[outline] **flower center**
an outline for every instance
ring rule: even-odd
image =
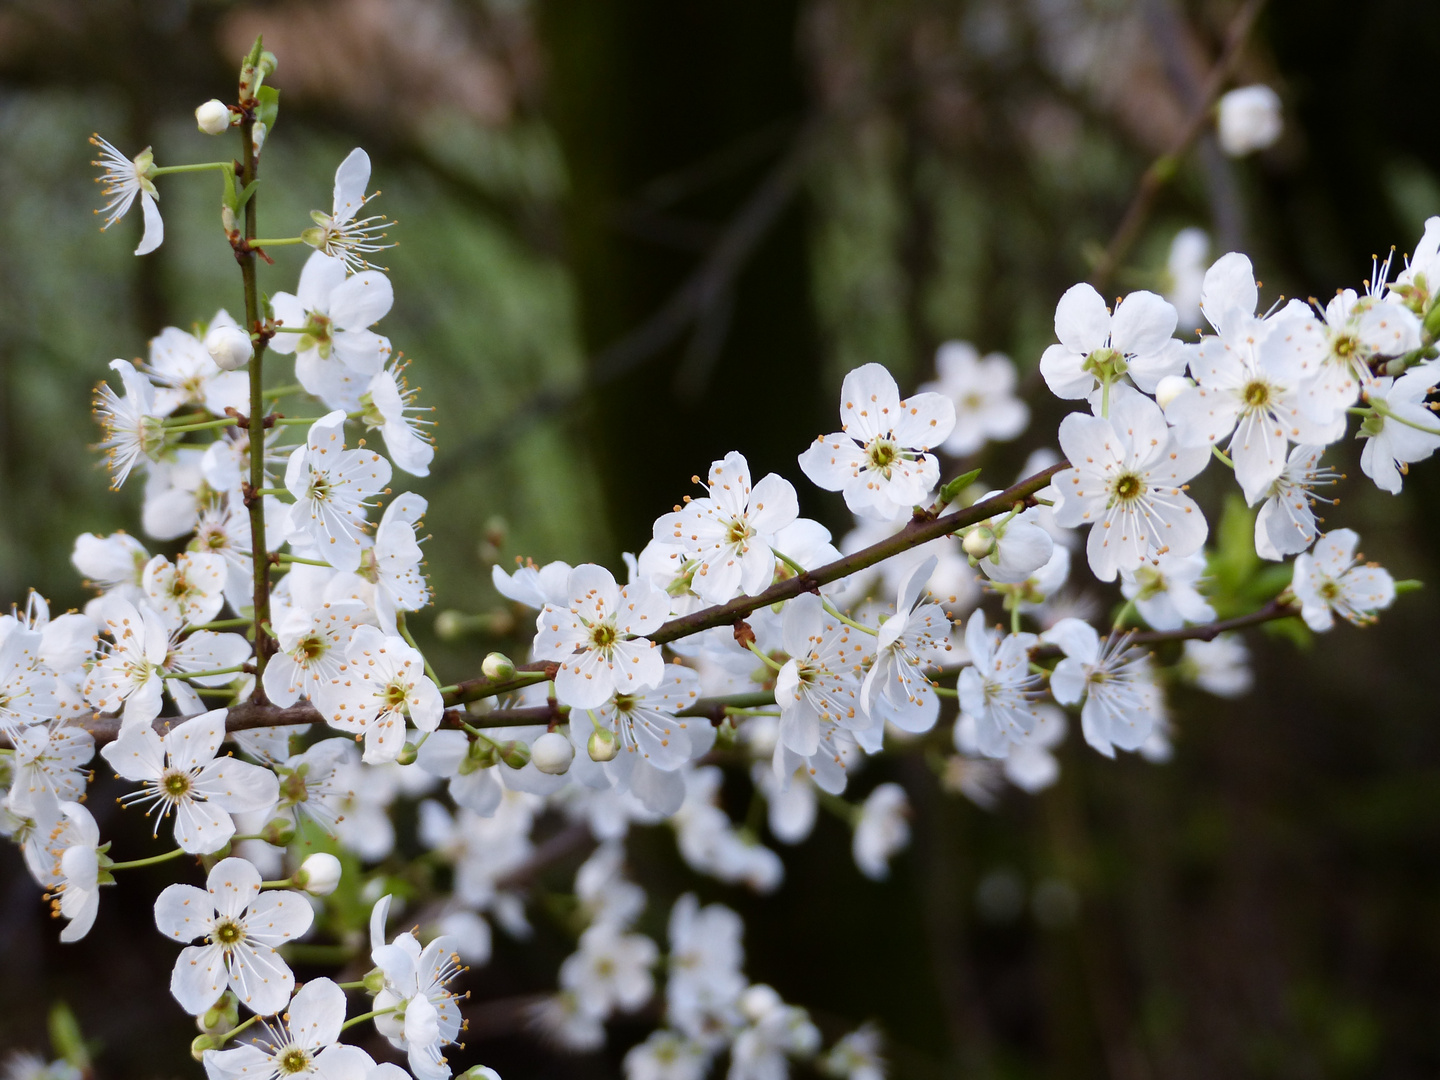
[[[314,634],[303,639],[297,646],[298,658],[306,662],[313,661],[324,655],[328,648],[326,640],[322,635]]]
[[[590,636],[593,647],[604,649],[613,645],[618,640],[618,634],[614,626],[607,623],[599,623],[591,628]]]
[[[330,500],[332,493],[331,484],[327,476],[312,473],[312,477],[308,488],[307,497],[311,500],[317,502],[326,502]]]
[[[212,936],[214,942],[223,946],[231,947],[243,941],[245,937],[244,927],[232,919],[225,918],[216,923]]]
[[[1333,601],[1339,596],[1340,592],[1338,584],[1334,581],[1330,580],[1326,580],[1320,587],[1318,591],[1323,598],[1328,601]]]
[[[408,700],[408,689],[402,683],[392,682],[386,686],[384,697],[386,708],[393,711],[398,711],[406,705]]]
[[[1357,341],[1352,335],[1343,334],[1336,337],[1333,344],[1333,354],[1342,359],[1348,359],[1358,351],[1359,345]]]
[[[755,530],[749,527],[744,518],[737,518],[732,521],[727,534],[728,543],[737,545],[742,544],[748,539],[755,534]]]
[[[291,1047],[278,1057],[277,1064],[281,1073],[291,1075],[308,1071],[310,1067],[311,1060],[309,1055],[304,1049],[297,1047]]]
[[[166,795],[173,799],[181,799],[190,791],[192,784],[190,777],[183,772],[174,769],[165,771],[161,779],[161,785]]]
[[[1140,497],[1145,492],[1145,485],[1141,477],[1133,473],[1127,473],[1121,475],[1114,483],[1113,492],[1116,499],[1122,502],[1130,502]]]
[[[899,457],[899,450],[894,442],[884,439],[878,439],[869,446],[868,454],[871,467],[875,469],[884,470],[889,468]]]
[[[1271,396],[1270,387],[1266,383],[1259,381],[1253,381],[1246,386],[1244,392],[1244,400],[1248,409],[1253,410],[1263,408],[1269,404]]]

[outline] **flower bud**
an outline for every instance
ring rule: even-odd
[[[318,852],[306,858],[292,879],[296,885],[312,896],[327,896],[334,892],[341,880],[342,868],[340,861],[333,854]]]
[[[977,561],[986,557],[994,552],[996,545],[996,536],[992,529],[984,525],[979,525],[966,533],[962,540],[962,547],[966,554]]]
[[[206,336],[205,345],[215,363],[224,371],[234,371],[246,367],[252,358],[254,350],[249,335],[236,326],[222,326],[214,329]]]
[[[606,762],[612,760],[616,757],[619,748],[617,739],[612,731],[608,729],[597,729],[591,735],[587,743],[587,750],[591,759],[597,762]]]
[[[1217,132],[1221,146],[1225,153],[1233,157],[1239,157],[1271,146],[1279,137],[1282,131],[1281,102],[1274,90],[1265,85],[1252,85],[1227,92],[1218,103]]]
[[[411,765],[417,760],[418,754],[418,749],[413,742],[407,741],[395,759],[398,765]]]
[[[491,1068],[481,1065],[476,1065],[460,1075],[456,1080],[501,1080],[499,1074]]]
[[[231,122],[231,114],[229,108],[222,102],[217,99],[211,99],[195,109],[195,116],[198,128],[201,133],[212,135],[219,135],[227,130]]]
[[[536,739],[531,748],[531,759],[539,771],[553,775],[559,775],[567,772],[574,757],[574,747],[566,736],[557,732],[547,732]]]
[[[219,1035],[227,1033],[238,1024],[238,999],[233,991],[227,990],[209,1009],[196,1018],[197,1025],[204,1035]]]
[[[208,1050],[217,1050],[225,1044],[217,1036],[207,1035],[199,1035],[191,1043],[191,1054],[193,1059],[198,1062],[203,1061],[203,1053]]]
[[[523,743],[515,742],[510,742],[497,747],[500,760],[508,767],[515,769],[521,769],[531,760],[530,750]]]
[[[1184,376],[1178,375],[1168,375],[1159,380],[1156,387],[1155,398],[1158,404],[1164,409],[1181,394],[1195,385],[1191,380]]]
[[[269,821],[259,833],[260,837],[267,843],[280,847],[285,847],[294,840],[296,830],[293,818],[289,816],[277,816]]]
[[[771,987],[765,984],[753,984],[742,993],[737,1004],[741,1013],[753,1023],[757,1023],[773,1010],[784,1003],[778,993]]]
[[[487,679],[498,681],[512,679],[515,675],[516,669],[512,660],[500,652],[491,652],[483,659],[481,667],[482,673]]]

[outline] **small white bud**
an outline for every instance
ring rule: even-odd
[[[1267,148],[1276,142],[1283,128],[1280,97],[1270,87],[1258,84],[1230,91],[1221,98],[1218,105],[1217,131],[1221,146],[1225,153],[1233,157],[1239,157]]]
[[[567,772],[574,758],[574,747],[566,736],[557,732],[547,732],[535,740],[531,747],[531,759],[539,771],[553,775],[559,775]]]
[[[491,652],[484,659],[481,666],[482,674],[488,679],[498,681],[514,678],[516,671],[513,661],[502,653],[496,652]]]
[[[767,984],[753,984],[742,993],[738,1002],[739,1011],[753,1023],[757,1023],[775,1009],[784,1003],[777,992]]]
[[[607,729],[597,729],[591,735],[587,743],[587,751],[592,760],[598,762],[605,762],[615,759],[620,746],[613,732]]]
[[[195,109],[195,116],[198,128],[201,133],[212,135],[218,135],[224,133],[231,124],[231,114],[229,108],[222,102],[217,99],[211,99]]]
[[[967,532],[962,541],[962,548],[972,559],[979,560],[985,558],[994,552],[996,544],[995,534],[988,526],[980,525]]]
[[[307,893],[314,896],[326,896],[334,892],[341,880],[342,868],[340,861],[333,855],[321,852],[313,854],[304,861],[292,880]]]
[[[253,348],[249,335],[236,326],[221,326],[210,331],[205,340],[206,347],[213,360],[223,371],[234,371],[246,367],[253,356]]]
[[[1188,377],[1177,375],[1168,375],[1158,381],[1154,397],[1163,410],[1181,394],[1195,385]]]

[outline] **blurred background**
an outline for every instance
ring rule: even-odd
[[[258,32],[279,58],[280,120],[264,153],[261,234],[291,235],[329,202],[333,168],[354,144],[366,147],[400,246],[385,254],[398,301],[382,328],[413,361],[409,374],[438,423],[434,475],[411,486],[430,500],[428,569],[442,607],[487,616],[477,635],[444,643],[430,636],[435,608],[414,620],[443,674],[467,675],[490,648],[515,648],[514,617],[490,587],[489,566],[522,556],[619,564],[712,460],[738,447],[756,470],[798,477],[795,454],[833,424],[840,377],[860,362],[883,362],[907,390],[930,377],[937,345],[961,338],[1035,368],[1063,289],[1090,276],[1146,169],[1186,125],[1240,7],[1227,0],[293,0],[9,0],[0,14],[0,601],[20,601],[33,584],[61,611],[87,597],[68,557],[76,534],[139,528],[139,484],[111,494],[95,453],[89,394],[111,357],[141,357],[154,332],[241,308],[239,280],[217,223],[218,193],[206,177],[164,180],[165,245],[137,260],[135,220],[98,233],[91,131],[131,154],[152,144],[161,163],[214,159],[220,144],[195,132],[193,107],[232,94],[239,59]],[[1166,765],[1102,759],[1070,740],[1061,783],[1036,799],[1010,791],[988,809],[943,791],[923,761],[881,759],[853,787],[898,779],[916,807],[915,839],[884,886],[859,878],[837,821],[787,856],[787,883],[765,898],[694,877],[677,860],[667,831],[637,831],[630,846],[653,899],[646,927],[660,939],[670,899],[691,888],[746,915],[748,973],[810,1009],[830,1039],[868,1017],[885,1028],[894,1076],[1019,1078],[1432,1077],[1440,1073],[1440,614],[1425,593],[1404,598],[1375,630],[1340,629],[1308,646],[1253,633],[1257,689],[1239,702],[1176,696],[1176,756]],[[1440,203],[1440,148],[1430,122],[1440,51],[1440,6],[1426,0],[1273,0],[1262,8],[1230,81],[1273,85],[1285,103],[1285,133],[1269,151],[1236,161],[1203,134],[1159,197],[1108,290],[1165,289],[1170,240],[1187,225],[1210,232],[1212,257],[1237,247],[1253,256],[1268,301],[1361,286],[1373,254],[1408,250]],[[0,1048],[44,1049],[44,1012],[63,998],[98,1045],[100,1077],[194,1076],[189,1024],[166,994],[172,952],[154,935],[143,888],[109,891],[91,937],[64,948],[14,850],[0,850]],[[465,1057],[517,1077],[610,1077],[652,1017],[613,1027],[607,1052],[568,1058],[525,1034],[514,1003],[549,986],[570,942],[547,934],[526,948],[498,936],[495,959],[468,977],[474,1026]],[[1440,467],[1417,466],[1399,500],[1352,482],[1334,513],[1396,577],[1435,580],[1440,546]],[[997,488],[1052,431],[1061,409],[1040,399],[1028,443],[992,448],[980,462]],[[92,804],[119,849],[144,835],[100,786]],[[843,535],[850,525],[840,500],[802,484],[802,510]],[[261,275],[266,291],[291,290],[307,249],[282,248]],[[735,815],[750,798],[735,776]]]

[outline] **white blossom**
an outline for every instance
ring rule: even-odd
[[[215,416],[224,417],[229,407],[243,416],[249,414],[249,376],[244,372],[220,369],[205,343],[192,334],[176,327],[167,327],[149,342],[149,359],[146,372],[154,386],[154,400],[157,414],[167,416],[185,405],[200,408]],[[235,331],[242,338],[247,359],[251,349],[249,338],[222,308],[210,321],[208,334],[223,330]]]
[[[355,629],[333,691],[325,696],[329,703],[328,719],[333,726],[365,736],[363,760],[371,765],[395,760],[404,744],[407,718],[421,731],[435,731],[445,708],[438,687],[425,673],[424,658],[400,637],[386,635],[376,627],[365,625]]]
[[[1361,456],[1362,471],[1374,481],[1378,487],[1393,494],[1399,494],[1409,464],[1429,457],[1440,445],[1440,418],[1427,407],[1426,399],[1440,379],[1440,365],[1433,362],[1413,368],[1397,379],[1384,378],[1376,379],[1365,387],[1365,400],[1373,411],[1362,426],[1360,434],[1365,440]]]
[[[393,463],[402,470],[416,476],[427,476],[434,456],[434,442],[422,428],[434,423],[409,414],[428,412],[429,408],[412,405],[420,389],[410,389],[404,375],[406,362],[397,360],[372,376],[360,403],[365,412],[364,421],[370,429],[380,429]]]
[[[126,360],[114,359],[109,366],[120,375],[126,393],[122,399],[106,382],[96,388],[93,406],[96,417],[102,426],[104,437],[98,448],[105,451],[113,490],[120,488],[137,465],[143,461],[157,461],[166,444],[164,429],[156,408],[153,385]]]
[[[823,490],[842,491],[847,505],[857,516],[887,522],[909,514],[914,506],[924,502],[939,479],[939,462],[932,451],[945,443],[955,426],[955,410],[951,400],[937,393],[921,393],[901,400],[894,378],[880,364],[866,364],[845,376],[841,397],[841,432],[820,436],[798,459],[807,477]]]
[[[863,874],[873,880],[885,880],[889,875],[889,859],[909,844],[910,831],[907,819],[910,809],[904,789],[893,783],[883,783],[875,788],[862,805],[853,833],[852,852],[855,862]]]
[[[204,945],[190,945],[181,951],[172,973],[171,991],[184,1010],[197,1016],[207,1011],[229,987],[246,1007],[260,1016],[279,1012],[290,999],[295,978],[276,948],[305,934],[313,923],[314,911],[301,893],[287,890],[261,892],[261,875],[251,863],[233,856],[217,862],[208,874],[206,890],[183,884],[170,884],[155,901],[155,921],[160,932],[181,943],[204,937]]]
[[[1055,331],[1060,343],[1048,347],[1041,359],[1040,370],[1052,394],[1065,399],[1086,399],[1099,386],[1126,374],[1142,390],[1152,393],[1161,378],[1183,372],[1189,348],[1173,337],[1178,318],[1175,308],[1158,295],[1147,291],[1132,292],[1118,303],[1112,316],[1100,294],[1090,285],[1083,283],[1071,287],[1061,298],[1055,312]]]
[[[289,513],[289,539],[313,545],[330,565],[342,571],[353,571],[360,566],[367,500],[382,490],[393,475],[389,461],[366,449],[346,450],[344,443],[345,413],[335,410],[315,422],[310,428],[305,446],[296,449],[289,460],[284,484],[296,500]]]
[[[1185,556],[1169,554],[1159,556],[1154,564],[1144,564],[1121,573],[1122,594],[1134,603],[1142,618],[1155,630],[1175,630],[1188,623],[1203,623],[1216,619],[1215,609],[1198,593],[1197,586],[1206,570],[1206,560],[1202,551]]]
[[[1065,655],[1051,674],[1050,690],[1060,704],[1077,704],[1083,696],[1082,730],[1088,744],[1107,756],[1114,757],[1114,748],[1137,750],[1146,742],[1163,714],[1148,654],[1129,646],[1127,636],[1111,637],[1102,641],[1094,627],[1078,619],[1066,618],[1040,636],[1043,641],[1057,645]]]
[[[1314,487],[1333,484],[1341,477],[1332,470],[1321,466],[1320,459],[1326,447],[1302,443],[1292,448],[1283,471],[1272,483],[1257,515],[1255,525],[1255,550],[1262,558],[1278,561],[1308,549],[1319,534],[1318,520],[1313,508],[1316,501],[1331,502],[1313,494]]]
[[[1020,435],[1029,423],[1029,407],[1015,395],[1016,379],[1015,365],[1007,355],[995,352],[981,358],[976,348],[968,342],[952,341],[940,345],[936,357],[937,381],[921,384],[919,393],[940,393],[952,402],[955,412],[955,427],[940,448],[954,458],[972,454],[989,441],[1008,441]]]
[[[338,259],[352,272],[375,268],[367,261],[367,256],[394,245],[383,242],[385,234],[383,230],[391,224],[381,214],[357,219],[356,213],[380,192],[367,196],[364,192],[370,181],[371,165],[367,152],[356,147],[342,162],[335,174],[332,213],[327,215],[317,210],[310,214],[316,225],[302,233],[306,243],[328,256]]]
[[[345,992],[332,980],[321,977],[306,983],[292,998],[281,1016],[264,1026],[265,1036],[241,1040],[232,1050],[207,1050],[202,1057],[208,1080],[299,1080],[313,1076],[319,1080],[363,1080],[373,1063],[360,1049],[338,1042],[346,1013]]]
[[[1312,630],[1322,632],[1330,629],[1336,614],[1358,626],[1374,621],[1376,611],[1389,607],[1395,596],[1394,580],[1384,569],[1373,563],[1362,563],[1356,548],[1360,539],[1353,530],[1342,528],[1323,535],[1312,551],[1296,556],[1292,587],[1302,607],[1301,616]]]
[[[1037,718],[1034,700],[1039,677],[1029,671],[1029,655],[1039,639],[1032,633],[1014,633],[1003,635],[987,626],[984,612],[976,609],[966,625],[965,642],[972,664],[961,671],[957,686],[962,715],[973,717],[977,741],[982,753],[992,757],[1003,757],[1010,743],[1023,742],[1034,728]]]
[[[91,163],[102,169],[102,175],[95,180],[103,185],[101,194],[109,200],[103,209],[95,212],[105,216],[101,231],[107,229],[127,213],[138,195],[144,221],[143,235],[134,255],[143,255],[155,250],[163,241],[164,232],[163,223],[158,207],[158,193],[153,182],[154,166],[152,149],[148,147],[133,159],[127,159],[112,145],[97,134],[90,136],[90,143],[98,148],[101,156]]]
[[[1283,129],[1280,98],[1273,89],[1262,84],[1255,84],[1229,91],[1220,98],[1217,108],[1217,130],[1220,144],[1225,153],[1233,157],[1241,157],[1258,150],[1266,149],[1275,143]]]

